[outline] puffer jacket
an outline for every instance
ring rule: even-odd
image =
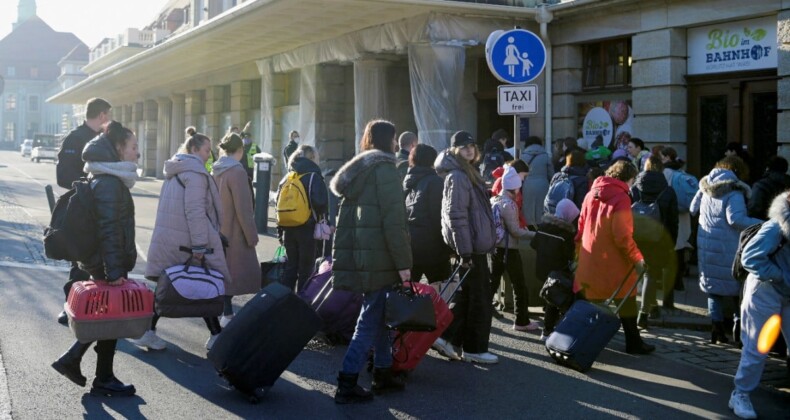
[[[80,266],[94,278],[104,280],[113,281],[121,277],[126,277],[136,264],[137,254],[135,242],[135,206],[129,189],[118,176],[106,174],[90,174],[93,179],[92,186],[97,221],[100,246],[98,252],[84,261],[80,262]],[[86,144],[82,154],[82,160],[89,162],[119,162],[120,160],[111,143],[104,135],[100,135]]]
[[[398,271],[412,268],[412,255],[406,217],[403,192],[395,163],[395,155],[377,150],[371,150],[360,153],[340,168],[331,183],[331,189],[341,199],[333,250],[333,286],[338,289],[366,293],[400,282]]]
[[[288,168],[289,172],[295,172],[301,175],[300,179],[305,189],[309,196],[309,203],[313,212],[319,217],[326,214],[328,210],[328,191],[320,168],[316,163],[309,159],[303,157],[299,157],[290,162]],[[306,224],[313,226],[316,221],[311,215]],[[283,181],[278,188],[278,196],[281,188]]]
[[[227,250],[226,259],[231,278],[225,281],[225,293],[229,296],[234,296],[255,293],[260,290],[260,266],[255,247],[258,239],[258,234],[254,219],[252,200],[245,169],[242,163],[230,156],[221,156],[213,165],[212,173],[220,194],[221,205],[220,217],[221,233],[227,238],[229,245]],[[242,156],[242,161],[246,161],[246,156]]]
[[[769,219],[743,249],[741,262],[751,276],[756,276],[759,280],[770,282],[780,295],[790,299],[790,247],[786,246],[790,238],[790,203],[788,203],[788,192],[781,194],[774,199],[769,211]]]
[[[768,174],[754,184],[752,188],[752,196],[748,203],[748,216],[765,220],[768,218],[769,208],[774,198],[789,188],[790,188],[790,177],[784,173],[768,171]]]
[[[637,175],[636,181],[631,189],[631,193],[634,203],[641,200],[646,203],[653,203],[657,201],[661,215],[662,223],[665,231],[671,240],[671,244],[675,244],[678,233],[678,212],[677,197],[673,188],[669,186],[663,172],[647,171],[643,171]]]
[[[634,264],[644,259],[633,238],[633,220],[628,184],[612,177],[603,176],[596,179],[584,201],[579,219],[576,241],[581,243],[575,281],[575,290],[580,286],[585,290],[585,296],[591,300],[602,300],[610,297],[625,278],[625,284],[618,294],[617,298],[624,298],[637,279],[636,271],[632,271]]]
[[[542,222],[538,226],[538,231],[535,236],[530,242],[530,246],[536,251],[536,260],[535,271],[538,280],[545,281],[548,277],[551,271],[568,269],[570,262],[574,260],[575,254],[575,245],[574,238],[576,234],[576,226],[564,220],[552,215],[544,215]]]
[[[544,200],[549,188],[549,183],[553,176],[554,172],[554,168],[550,158],[543,146],[534,144],[527,147],[522,153],[521,159],[528,164],[530,170],[522,185],[522,189],[523,203],[522,210],[527,223],[531,225],[537,225],[542,220]]]
[[[701,290],[707,293],[728,296],[738,296],[741,284],[732,276],[731,270],[733,261],[739,242],[740,232],[752,224],[761,222],[761,220],[748,217],[746,203],[751,193],[751,189],[730,170],[715,167],[709,174],[700,180],[700,188],[691,203],[690,210],[691,214],[699,214],[699,226],[697,238],[698,256],[698,265]]]
[[[529,230],[520,226],[519,217],[519,208],[516,201],[503,193],[490,199],[492,207],[496,204],[500,209],[500,216],[501,222],[507,233],[507,236],[495,246],[498,248],[519,249],[519,239],[528,236],[533,236]]]
[[[442,196],[444,183],[433,168],[425,167],[411,167],[407,172],[403,185],[406,196],[405,202],[407,219],[410,233],[413,262],[415,266],[433,265],[449,261],[450,249],[443,241],[441,225]]]
[[[165,162],[164,169],[165,180],[162,186],[155,222],[149,249],[145,273],[146,277],[159,277],[164,269],[184,263],[189,257],[188,253],[181,251],[179,247],[210,249],[211,253],[204,254],[207,266],[222,273],[227,283],[232,283],[226,260],[220,235],[220,196],[216,184],[206,170],[204,162],[197,155],[187,154],[177,154]]]
[[[496,243],[496,234],[492,211],[485,186],[481,183],[473,183],[463,170],[454,156],[446,150],[438,155],[435,166],[438,174],[444,177],[444,188],[442,204],[442,234],[445,242],[461,257],[468,257],[474,254],[487,254],[494,250]]]

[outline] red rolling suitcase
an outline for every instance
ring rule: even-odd
[[[434,343],[449,326],[453,319],[453,315],[447,303],[441,297],[450,286],[461,267],[460,264],[450,277],[450,279],[440,292],[430,285],[415,283],[414,285],[419,294],[428,294],[432,297],[436,319],[436,330],[428,332],[406,332],[397,334],[393,343],[393,360],[392,371],[397,372],[411,371],[416,367]],[[453,285],[455,290],[459,289],[469,271],[468,269],[466,274],[461,278],[457,286]],[[453,298],[450,294],[448,301]]]

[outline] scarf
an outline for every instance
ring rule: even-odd
[[[137,164],[134,162],[123,161],[113,162],[92,162],[90,161],[85,163],[84,170],[86,173],[90,173],[94,175],[105,174],[115,176],[122,180],[126,187],[130,189],[133,187],[138,178],[137,169]]]

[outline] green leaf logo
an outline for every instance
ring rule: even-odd
[[[759,28],[757,29],[751,33],[751,38],[755,41],[759,41],[765,37],[766,36],[766,32],[763,28]]]

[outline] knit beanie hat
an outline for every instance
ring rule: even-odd
[[[579,215],[580,211],[577,207],[574,202],[569,199],[565,198],[560,200],[556,207],[555,216],[565,221],[569,222],[573,222]]]
[[[514,168],[507,166],[504,173],[502,177],[502,184],[503,190],[516,190],[522,187],[522,182],[520,177]]]

